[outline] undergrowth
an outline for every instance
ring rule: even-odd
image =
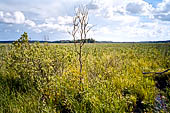
[[[159,91],[154,85],[158,85],[153,77],[146,77],[141,73],[144,71],[152,72],[153,71],[161,71],[170,67],[170,44],[86,44],[83,49],[83,54],[82,58],[83,66],[81,76],[79,70],[79,64],[77,61],[77,56],[74,51],[74,47],[72,44],[64,45],[54,45],[46,43],[44,44],[36,43],[30,44],[28,41],[28,37],[26,33],[24,33],[19,40],[18,40],[11,45],[0,46],[0,66],[0,112],[11,112],[15,113],[28,112],[77,112],[94,112],[98,113],[103,112],[154,112],[155,99]],[[169,96],[169,90],[166,86],[167,95]],[[82,82],[78,79],[83,75]]]

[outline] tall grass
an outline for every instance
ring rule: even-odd
[[[25,112],[98,112],[116,112],[114,113],[123,112],[154,112],[155,98],[157,95],[159,90],[155,86],[154,78],[150,77],[146,77],[141,73],[144,71],[161,71],[170,67],[170,44],[87,44],[83,49],[83,67],[82,71],[83,79],[82,83],[79,82],[80,75],[79,70],[79,64],[77,61],[77,57],[73,45],[56,45],[33,43],[35,44],[30,44],[26,41],[21,43],[20,41],[12,45],[0,46],[0,60],[1,58],[0,66],[0,112],[12,112],[16,113]]]

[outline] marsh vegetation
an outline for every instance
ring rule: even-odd
[[[19,40],[12,44],[0,45],[0,112],[11,112],[15,113],[28,112],[77,112],[94,112],[98,113],[103,112],[141,112],[168,111],[170,106],[170,72],[160,75],[155,75],[153,74],[145,75],[141,72],[157,72],[165,70],[170,67],[170,43],[152,44],[133,43],[125,44],[85,44],[82,49],[82,70],[80,74],[79,67],[78,57],[73,44],[66,44],[62,45],[58,44],[50,44],[46,43],[42,44],[38,43],[29,44],[27,35],[25,32]],[[156,101],[156,98],[161,94],[165,101],[164,109]],[[161,107],[158,109],[155,107]],[[80,75],[81,77],[81,83],[80,80]]]

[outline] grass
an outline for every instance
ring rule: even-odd
[[[79,64],[77,60],[77,54],[75,53],[73,44],[41,44],[35,43],[30,45],[27,43],[22,43],[21,46],[15,45],[0,45],[0,57],[1,61],[0,74],[0,112],[12,112],[16,113],[27,112],[99,112],[155,112],[155,99],[160,92],[160,89],[156,87],[157,83],[156,80],[160,81],[165,79],[157,78],[155,79],[155,75],[148,75],[147,77],[141,73],[143,72],[156,72],[163,71],[170,67],[170,44],[168,43],[155,44],[131,43],[126,44],[122,43],[118,44],[85,44],[83,51],[83,71],[81,76],[79,72]],[[162,93],[167,99],[169,95],[169,87],[166,85]],[[83,83],[80,83],[79,77],[83,76]],[[167,101],[167,111],[169,108],[169,101]],[[165,74],[169,77],[169,73]],[[161,111],[162,109],[157,110]]]

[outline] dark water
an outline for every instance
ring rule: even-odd
[[[163,111],[164,112],[168,112],[168,107],[167,109],[168,105],[167,107],[168,103],[167,97],[163,96],[160,94],[159,93],[155,99],[155,111],[158,112]]]
[[[170,89],[170,73],[165,73],[167,74],[162,74],[156,75],[154,79],[156,83],[156,87],[160,90],[159,94],[156,96],[155,101],[155,111],[158,112],[170,112],[170,109],[168,105],[170,103],[170,99],[167,97],[169,97],[168,94],[168,89]]]

